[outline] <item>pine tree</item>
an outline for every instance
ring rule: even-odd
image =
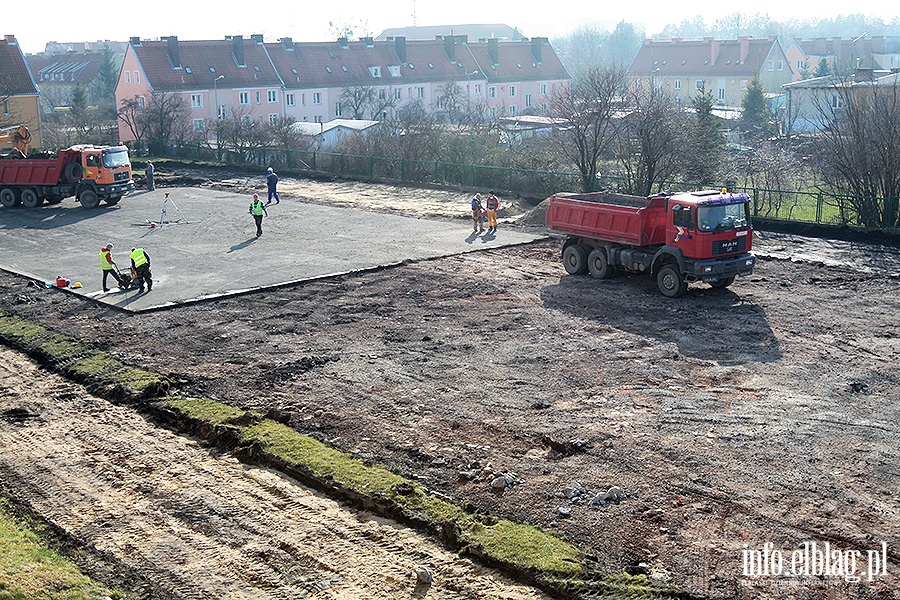
[[[741,125],[745,135],[752,139],[762,139],[770,136],[773,131],[772,114],[768,106],[764,87],[758,76],[750,81],[742,102],[743,110]]]

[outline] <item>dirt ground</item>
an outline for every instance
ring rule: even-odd
[[[754,274],[721,291],[696,283],[682,299],[665,299],[648,278],[624,275],[604,282],[565,274],[557,240],[419,262],[257,294],[134,316],[69,295],[47,293],[14,276],[0,273],[0,304],[5,310],[95,343],[130,362],[172,375],[183,391],[262,411],[273,407],[290,415],[290,425],[363,459],[387,465],[439,492],[500,516],[546,528],[593,552],[610,569],[643,572],[698,594],[718,598],[900,598],[900,392],[900,278],[896,250],[764,234],[756,240],[762,257]],[[88,397],[73,384],[54,383],[19,356],[3,353],[0,483],[159,586],[169,577],[171,597],[242,597],[242,577],[268,582],[278,560],[297,565],[299,582],[267,597],[299,597],[407,597],[415,581],[365,572],[366,552],[381,552],[398,573],[422,562],[478,571],[477,585],[468,574],[425,592],[430,597],[530,597],[453,556],[409,550],[405,535],[371,517],[330,521],[340,508],[267,472],[203,450],[190,440],[154,429],[138,416]],[[466,218],[466,194],[371,184],[285,180],[280,194],[435,218]],[[751,577],[741,573],[745,550],[762,550],[767,541],[787,555],[809,542],[863,553],[886,546],[887,572],[856,583],[839,576]],[[333,567],[351,559],[332,534],[366,542],[354,567]],[[207,570],[225,587],[185,591],[177,586]],[[498,492],[484,475],[488,468],[508,473],[513,484]],[[234,190],[261,186],[262,178],[239,177],[216,183]],[[625,493],[619,503],[597,504],[591,500],[614,485]],[[525,202],[505,208],[508,220],[530,208]],[[239,556],[236,549],[257,546],[258,557]],[[41,444],[48,436],[60,442],[57,450]],[[382,587],[376,593],[364,583],[374,577]],[[200,546],[185,549],[195,535]]]

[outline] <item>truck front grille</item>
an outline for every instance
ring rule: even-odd
[[[114,181],[118,182],[121,181],[128,181],[130,178],[130,173],[128,172],[119,172],[121,173],[116,173],[114,177]]]
[[[732,253],[743,252],[746,250],[747,240],[746,236],[729,240],[720,240],[713,242],[712,251],[713,255],[731,254]]]

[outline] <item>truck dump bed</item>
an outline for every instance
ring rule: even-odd
[[[576,194],[562,193],[551,196],[547,216],[547,227],[556,232],[587,238],[614,242],[636,246],[647,246],[665,243],[664,198],[649,198],[604,192],[597,192],[588,194]]]
[[[49,159],[9,159],[0,159],[0,184],[17,185],[56,185],[60,180],[61,158]]]

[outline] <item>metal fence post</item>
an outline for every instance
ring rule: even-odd
[[[822,222],[823,201],[823,197],[821,192],[817,193],[816,212],[816,217],[815,219],[817,224]]]

